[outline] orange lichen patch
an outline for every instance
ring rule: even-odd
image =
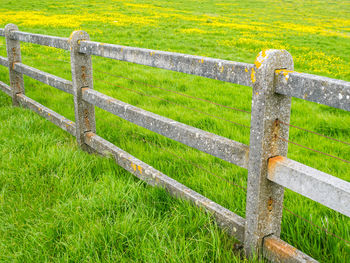
[[[286,259],[294,257],[296,254],[297,249],[294,247],[279,239],[272,237],[268,238],[267,237],[264,241],[264,247],[270,252],[268,253],[272,253],[275,255],[280,259],[283,261]]]
[[[259,69],[264,61],[268,56],[266,53],[266,50],[262,50],[258,55],[256,58],[254,63],[257,69]]]
[[[260,61],[256,60],[255,61],[254,63],[257,68],[260,68],[262,64]]]
[[[141,166],[137,166],[139,173],[142,174],[142,167]]]
[[[248,70],[249,69],[245,68],[245,72],[248,72]]]
[[[291,70],[279,69],[281,70],[278,70],[274,71],[278,74],[282,74],[284,75],[286,80],[290,79],[289,78],[289,73],[295,72]]]
[[[252,83],[255,83],[256,81],[255,72],[254,68],[252,68],[251,77]]]
[[[295,72],[291,70],[279,69],[281,70],[278,70],[274,71],[278,74],[280,74],[280,73],[284,75],[285,77],[288,73]]]
[[[277,163],[282,162],[285,160],[285,157],[281,156],[274,156],[276,157],[269,158],[268,161],[268,171],[269,173],[273,173],[277,164]]]
[[[132,167],[134,171],[136,171],[137,167],[134,163],[131,163],[131,167]]]

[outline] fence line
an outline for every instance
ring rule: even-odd
[[[136,134],[140,136],[142,136],[142,141],[147,142],[145,143],[150,144],[174,156],[179,159],[188,163],[204,171],[225,182],[233,187],[238,188],[246,193],[247,189],[246,187],[237,184],[229,181],[226,179],[210,171],[197,163],[188,160],[176,154],[157,144],[151,141],[145,139],[143,134],[137,133],[139,132],[134,132],[134,134]],[[350,241],[347,240],[331,232],[324,228],[297,214],[293,212],[289,209],[287,207],[283,206],[283,210],[284,209],[289,213],[295,217],[296,217],[306,222],[312,226],[317,228],[321,230],[327,234],[332,236],[346,243],[350,244]],[[134,138],[140,140],[140,138],[135,136],[131,136]]]
[[[247,191],[247,188],[229,181],[226,179],[210,171],[197,163],[188,160],[176,154],[157,144],[151,141],[145,139],[143,134],[137,133],[139,132],[133,132],[136,134],[142,136],[142,141],[147,142],[145,143],[150,144],[163,150],[179,159],[188,163],[202,170],[203,171],[208,173],[232,186],[232,187],[239,188],[245,192]],[[317,228],[321,230],[327,234],[332,236],[346,243],[350,244],[350,241],[347,240],[331,232],[324,228],[297,214],[293,212],[289,209],[287,207],[283,206],[283,210],[284,209],[289,213],[295,217],[296,217],[306,222],[312,226]],[[140,140],[140,138],[135,136],[131,136],[134,138]]]
[[[145,82],[132,79],[127,77],[115,75],[107,72],[96,69],[94,69],[94,71],[109,75],[115,78],[120,78],[132,81],[136,83],[139,83],[145,86],[155,88],[166,91],[186,97],[205,102],[221,107],[244,113],[250,114],[251,112],[237,108],[220,104],[209,100],[189,95],[179,92],[152,85],[149,84]],[[229,120],[225,119],[221,117],[210,114],[197,110],[198,109],[188,107],[159,97],[154,95],[150,95],[140,91],[129,88],[123,87],[119,85],[105,81],[106,80],[96,79],[104,83],[110,85],[126,90],[142,95],[159,99],[167,102],[196,112],[202,114],[234,124],[242,127],[249,128],[251,127],[246,125],[245,125]],[[57,60],[62,62],[69,63],[68,61],[61,60]],[[57,66],[57,65],[45,63],[52,66]],[[49,59],[49,57],[47,56],[42,56],[44,57]]]
[[[350,147],[350,143],[348,142],[343,141],[338,139],[327,136],[323,134],[318,133],[295,125],[289,124],[291,123],[286,123],[282,121],[278,120],[278,123],[280,123],[284,125],[287,125],[294,128],[307,132],[323,137],[328,139],[331,140],[344,144],[349,145]]]
[[[197,163],[191,161],[180,156],[153,142],[145,139],[143,134],[137,133],[139,132],[134,132],[134,134],[136,134],[142,137],[141,140],[162,150],[167,152],[167,153],[172,155],[181,160],[188,163],[213,176],[225,182],[230,185],[236,189],[238,188],[246,193],[247,189],[247,188],[232,182],[231,182],[224,178],[210,171]],[[350,241],[347,240],[335,234],[320,226],[301,216],[295,213],[286,207],[284,205],[283,208],[284,209],[289,213],[295,217],[296,217],[302,220],[312,226],[318,229],[323,231],[326,234],[334,237],[346,243],[350,244]],[[135,136],[131,137],[140,140],[140,138]]]
[[[240,123],[225,119],[221,117],[211,114],[198,110],[194,108],[188,107],[163,98],[159,97],[155,95],[146,94],[146,93],[133,89],[124,87],[116,84],[113,84],[109,82],[96,78],[97,80],[109,85],[133,92],[137,94],[154,98],[164,101],[171,104],[179,106],[183,108],[191,110],[200,114],[206,115],[214,118],[228,122],[232,124],[246,128],[250,128],[251,127]]]
[[[286,142],[300,147],[317,153],[333,158],[346,163],[350,163],[350,161],[346,160],[330,154],[322,152],[306,146],[300,144],[289,140],[287,140],[278,136],[277,137],[277,138]]]
[[[137,125],[155,132],[169,138],[214,156],[244,168],[247,167],[247,161],[246,156],[249,148],[245,145],[214,134],[178,122],[141,109],[108,96],[96,91],[89,89],[84,89],[82,96],[83,100],[122,118]]]
[[[247,190],[246,187],[244,187],[235,183],[231,182],[224,178],[210,171],[197,163],[193,162],[174,153],[161,146],[158,145],[144,138],[142,138],[143,141],[149,144],[153,145],[174,156],[179,159],[188,163],[198,168],[203,171],[208,173],[217,178],[223,181],[232,186],[234,186],[240,188],[240,189],[245,191]],[[142,134],[135,132],[135,134],[142,136],[143,136]],[[141,138],[134,137],[133,138],[139,139]]]
[[[185,97],[201,101],[221,107],[229,109],[236,111],[242,112],[250,114],[251,112],[237,108],[220,104],[209,100],[193,96],[189,95],[176,91],[160,87],[152,85],[149,84],[142,81],[135,80],[127,77],[115,75],[107,72],[95,69],[94,71],[98,72],[112,76],[116,78],[120,78],[132,81],[132,82],[139,83],[145,86],[155,88],[169,92]]]
[[[302,220],[307,223],[320,230],[324,232],[328,235],[330,235],[348,244],[350,244],[350,241],[343,238],[335,234],[320,226],[301,216],[295,213],[289,209],[285,207],[284,208],[285,210],[294,216],[301,219]]]
[[[10,24],[0,31],[0,36],[6,36],[8,59],[0,57],[0,64],[8,67],[10,76],[10,86],[0,82],[0,89],[12,97],[14,106],[21,105],[31,109],[76,137],[78,143],[84,150],[113,156],[117,163],[132,174],[152,185],[156,185],[166,188],[171,194],[188,200],[212,213],[220,226],[243,243],[247,256],[260,252],[271,261],[300,262],[317,262],[279,238],[283,203],[283,191],[285,187],[350,217],[350,183],[297,162],[286,158],[288,143],[288,125],[279,125],[278,121],[289,123],[291,96],[350,111],[350,82],[341,81],[293,71],[293,61],[291,55],[283,50],[269,50],[260,52],[254,64],[250,64],[161,51],[99,43],[90,41],[87,33],[82,31],[74,31],[70,38],[64,38],[20,32],[15,25]],[[93,90],[91,54],[98,56],[190,74],[253,87],[253,93],[250,142],[249,146],[172,120],[133,106]],[[99,107],[128,121],[160,134],[164,136],[242,167],[248,169],[246,220],[181,184],[125,152],[96,134],[94,107]],[[72,82],[28,66],[21,63],[20,41],[32,43],[69,50],[71,55]],[[74,95],[76,124],[24,95],[23,74]]]
[[[145,82],[133,79],[128,77],[112,74],[108,72],[99,70],[98,69],[94,69],[94,71],[98,72],[117,78],[125,79],[133,82],[142,84],[142,85],[162,90],[166,91],[185,97],[190,98],[201,101],[221,107],[233,110],[250,114],[252,112],[225,105],[215,102],[205,99],[193,96],[176,91],[160,87],[153,85],[151,85]],[[55,61],[58,61],[66,63],[70,63],[71,62],[65,60],[55,59]],[[40,56],[50,59],[50,57],[43,55]],[[57,65],[51,64],[46,63],[46,64],[57,67]]]

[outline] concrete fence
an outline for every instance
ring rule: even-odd
[[[108,44],[90,41],[88,34],[83,31],[74,31],[69,38],[56,37],[22,32],[13,24],[8,24],[4,29],[0,29],[0,36],[6,37],[7,58],[0,57],[0,65],[8,67],[10,78],[10,86],[0,81],[0,89],[12,97],[13,105],[29,108],[56,125],[76,137],[78,143],[84,150],[113,156],[119,165],[137,177],[154,186],[164,187],[172,195],[189,200],[213,214],[219,226],[243,243],[248,256],[257,253],[274,262],[316,262],[315,260],[280,239],[284,187],[289,189],[350,217],[350,183],[287,158],[288,140],[289,129],[287,125],[279,125],[279,121],[290,122],[291,97],[298,98],[350,111],[350,83],[343,81],[293,71],[293,58],[286,50],[268,50],[260,52],[254,64],[250,64],[183,54]],[[253,87],[250,146],[187,125],[147,111],[105,95],[93,89],[91,56],[92,55],[190,74]],[[94,106],[99,107],[130,122],[241,167],[248,169],[246,215],[245,219],[194,191],[134,157],[96,134]],[[70,50],[71,58],[72,82],[31,67],[21,63],[20,41]],[[23,74],[68,93],[74,95],[75,115],[75,122],[68,119],[49,109],[26,96],[23,81]]]

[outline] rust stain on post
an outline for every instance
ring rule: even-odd
[[[86,67],[84,66],[81,67],[82,73],[82,75],[81,76],[83,81],[87,80],[86,79]]]
[[[90,140],[95,134],[91,132],[87,132],[89,133],[86,133],[86,138]]]
[[[12,69],[14,69],[15,65],[17,63],[16,54],[17,56],[16,52],[16,49],[14,48],[12,48],[12,55],[14,59],[12,63]],[[18,78],[17,75],[16,77]]]
[[[85,124],[88,130],[90,129],[89,113],[88,109],[85,109],[84,112],[84,118]]]
[[[274,156],[276,157],[269,158],[268,161],[268,173],[273,175],[275,168],[277,164],[277,163],[282,162],[285,160],[285,157],[281,156]]]
[[[271,211],[272,211],[273,205],[273,199],[270,197],[268,201],[268,210]]]
[[[279,121],[280,120],[276,119],[273,124],[273,128],[272,133],[273,135],[271,143],[271,147],[270,151],[272,155],[275,155],[278,151],[278,147],[279,147],[278,143],[279,141],[278,136],[280,132],[280,128]]]
[[[277,119],[274,121],[273,132],[276,136],[278,134],[280,129],[279,120]]]

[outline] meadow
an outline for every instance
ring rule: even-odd
[[[136,179],[109,159],[87,154],[78,148],[73,137],[28,110],[12,107],[10,98],[0,92],[0,261],[19,262],[98,262],[102,261],[169,262],[247,262],[238,249],[237,242],[220,230],[210,216],[186,202],[172,198],[163,190],[150,187]],[[270,48],[286,49],[293,55],[296,71],[315,74],[350,81],[350,3],[346,1],[280,1],[276,0],[256,1],[195,1],[85,0],[39,1],[11,0],[0,4],[0,29],[8,23],[17,24],[21,31],[67,37],[75,30],[86,30],[94,41],[184,53],[243,62],[253,63],[259,51]],[[101,58],[93,56],[94,88],[115,98],[158,114],[243,143],[249,144],[249,128],[228,122],[232,121],[246,126],[250,125],[251,88],[213,80]],[[97,133],[141,160],[241,216],[245,217],[245,191],[231,184],[246,187],[247,171],[129,123],[102,110],[96,109]],[[281,238],[321,262],[348,262],[350,255],[350,219],[286,189]],[[350,113],[293,98],[291,124],[348,142],[350,137]],[[21,47],[23,63],[67,79],[71,79],[69,52],[22,42]],[[74,121],[73,97],[25,76],[26,95]],[[288,157],[350,182],[349,164],[290,144]],[[350,146],[290,127],[290,140],[326,153],[350,160]],[[0,66],[0,80],[9,84],[7,69]],[[248,112],[241,112],[188,97],[196,97]],[[5,39],[0,36],[0,56],[6,56]]]

